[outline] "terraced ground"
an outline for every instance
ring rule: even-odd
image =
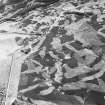
[[[10,105],[104,105],[105,103],[105,1],[103,0],[49,0],[25,0],[18,2],[11,2],[8,0],[8,2],[1,2],[0,21],[0,68],[0,79],[1,91],[0,96],[1,104]]]

